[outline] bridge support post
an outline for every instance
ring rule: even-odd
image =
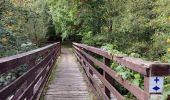
[[[90,65],[94,67],[94,63],[89,59],[86,57],[85,57],[89,63]],[[90,68],[89,66],[88,68],[89,74],[91,74],[93,77],[93,72]],[[89,79],[92,85],[94,85],[93,82],[89,76]],[[91,53],[87,51],[86,52],[91,55]]]
[[[163,65],[155,64],[151,64],[149,70],[147,70],[147,74],[148,75],[144,76],[144,90],[149,93],[149,97],[144,99],[147,100],[162,100],[166,98],[163,98],[163,91],[164,81],[164,77],[168,72],[166,71],[169,71],[168,68],[164,67],[161,66]],[[161,70],[162,68],[163,70],[163,71]]]
[[[35,67],[36,63],[36,58],[34,58],[30,60],[28,64],[29,67],[28,70],[32,68],[33,67]],[[31,85],[31,81],[32,83],[35,78],[35,74],[37,73],[32,73],[30,77],[28,79],[26,83],[27,83],[27,87],[30,83]],[[28,95],[27,94],[27,99],[30,99],[33,95],[33,91],[32,89]]]
[[[104,70],[103,72],[103,76],[107,81],[111,82],[111,78],[110,77]],[[109,99],[111,99],[111,95],[109,94],[111,94],[108,88],[106,87],[104,87],[104,91],[106,95],[107,95]],[[110,65],[110,60],[104,57],[103,58],[103,63],[109,67]]]

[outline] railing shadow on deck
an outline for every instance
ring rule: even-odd
[[[7,73],[23,64],[27,64],[28,66],[28,68],[26,72],[15,80],[6,86],[2,87],[0,90],[0,100],[4,100],[8,99],[13,100],[35,100],[41,89],[46,82],[47,79],[49,74],[50,73],[53,66],[54,65],[57,58],[60,54],[61,47],[59,42],[53,44],[51,44],[47,46],[40,48],[24,53],[16,55],[9,57],[1,58],[0,61],[0,75]],[[41,61],[37,62],[40,56],[41,57]]]
[[[142,100],[146,100],[150,99],[155,100],[162,100],[162,92],[158,92],[153,93],[149,90],[150,86],[149,84],[150,82],[150,78],[155,77],[162,77],[170,75],[170,64],[160,63],[145,61],[144,61],[140,59],[129,57],[121,57],[113,55],[110,55],[105,51],[99,48],[97,48],[90,46],[84,45],[86,44],[73,43],[73,46],[74,52],[78,60],[83,67],[84,70],[88,78],[88,82],[94,91],[98,93],[104,100],[108,100],[111,99],[111,95],[109,94],[113,94],[116,99],[119,100],[124,100],[125,98],[118,92],[114,86],[113,79],[119,83],[119,84],[125,88],[137,98],[137,99]],[[111,61],[115,61],[120,64],[125,66],[126,68],[130,68],[129,69],[139,73],[144,77],[144,89],[142,89],[139,87],[133,84],[129,81],[122,78],[122,76],[118,75],[118,73],[110,68],[110,63]],[[92,55],[98,55],[103,57],[103,62],[102,62],[98,60]],[[104,85],[102,86],[96,81],[94,76],[97,76],[102,83]],[[95,67],[96,64],[102,71],[98,71]]]

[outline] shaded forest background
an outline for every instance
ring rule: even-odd
[[[47,41],[50,37],[54,37],[50,40],[54,40],[55,37],[55,26],[53,25],[52,16],[50,15],[47,3],[47,0],[2,0],[0,3],[0,50],[0,57],[2,57],[17,54],[23,52],[30,51],[28,50],[34,49],[41,46],[45,45]]]
[[[76,0],[72,1],[62,0],[48,0],[49,7],[54,23],[56,27],[56,32],[61,36],[63,40],[68,38],[72,38],[74,40],[80,40],[80,42],[90,45],[101,47],[108,50],[113,53],[124,53],[129,55],[133,55],[137,57],[141,57],[145,59],[152,60],[160,60],[168,63],[169,57],[169,49],[170,28],[170,0]]]
[[[169,53],[170,31],[170,0],[76,0],[72,1],[64,0],[1,0],[0,5],[0,57],[7,56],[27,51],[36,48],[40,46],[45,45],[48,40],[53,41],[60,41],[61,39],[64,41],[74,41],[84,43],[86,44],[104,48],[114,53],[124,53],[130,55],[134,55],[137,57],[141,57],[145,59],[154,60],[160,60],[164,62],[169,62]]]
[[[110,53],[121,55],[126,55],[144,59],[146,60],[159,61],[163,62],[170,63],[170,0],[0,0],[0,57],[10,56],[16,54],[24,52],[43,46],[53,42],[61,41],[63,42],[70,43],[74,41],[101,48],[108,51]],[[112,65],[113,69],[122,74],[123,78],[132,80],[132,83],[143,88],[143,78],[141,75],[126,69],[121,65],[114,63]],[[26,67],[22,67],[17,71],[5,76],[0,76],[0,86],[6,85],[21,75],[27,70]],[[170,78],[166,77],[165,84],[165,89],[164,93],[165,97],[170,93]],[[128,92],[118,85],[120,91],[126,95]],[[20,73],[22,73],[17,76],[16,74]]]

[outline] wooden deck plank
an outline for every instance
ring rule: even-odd
[[[80,68],[78,62],[77,62],[75,57],[71,50],[67,49],[62,49],[61,57],[61,61],[58,63],[57,68],[55,71],[55,77],[51,84],[48,87],[50,88],[46,91],[45,96],[45,100],[93,100],[92,96],[91,96],[87,85],[79,68]]]

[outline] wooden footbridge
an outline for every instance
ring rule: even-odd
[[[75,56],[73,54],[72,50],[65,48],[61,48],[60,43],[55,43],[35,50],[20,54],[9,57],[1,58],[0,61],[0,74],[3,75],[19,67],[24,64],[28,65],[27,66],[27,71],[16,79],[10,83],[4,86],[0,86],[0,100],[39,100],[40,96],[44,96],[44,100],[112,100],[124,100],[125,98],[117,89],[115,86],[115,82],[116,82],[123,87],[132,94],[139,100],[146,100],[150,99],[155,100],[162,100],[163,90],[163,77],[170,75],[170,66],[169,64],[154,62],[144,61],[140,59],[129,57],[118,56],[114,55],[110,55],[105,51],[99,48],[88,46],[84,44],[73,43],[73,49]],[[112,61],[114,61],[120,64],[133,71],[137,72],[142,75],[144,80],[143,89],[133,84],[129,81],[124,79],[115,71],[110,68]],[[47,84],[50,76],[52,71],[53,80],[51,80],[50,84]],[[101,56],[103,61],[96,59],[96,55],[101,58]],[[157,82],[156,83],[152,82],[152,79]],[[58,56],[61,55],[61,57]]]

